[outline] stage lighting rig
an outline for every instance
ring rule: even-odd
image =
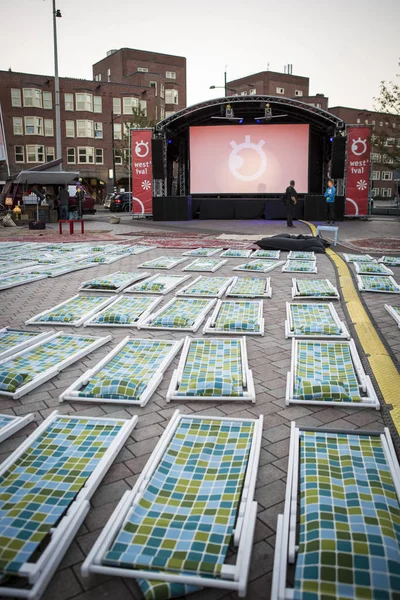
[[[214,119],[225,120],[234,121],[238,121],[239,123],[243,123],[243,118],[241,117],[236,117],[234,116],[234,112],[232,106],[228,103],[225,108],[225,116],[213,116],[210,118]]]
[[[257,123],[264,122],[268,122],[273,119],[286,117],[289,115],[285,114],[273,115],[272,110],[269,103],[266,103],[264,109],[264,115],[262,116],[254,117],[254,119]]]

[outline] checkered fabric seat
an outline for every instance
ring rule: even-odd
[[[314,252],[300,251],[291,251],[288,256],[289,261],[290,260],[315,260],[315,256]]]
[[[370,255],[350,254],[343,254],[344,257],[347,262],[369,262],[373,261],[373,259]]]
[[[400,286],[389,276],[385,276],[359,275],[360,281],[361,281],[362,289],[366,291],[379,292],[385,292],[400,293]]]
[[[240,266],[241,270],[245,270],[262,272],[266,272],[277,266],[276,262],[271,261],[258,259],[258,260],[251,261]]]
[[[246,298],[252,298],[261,297],[265,296],[267,280],[263,279],[259,277],[243,277],[237,279],[236,283],[231,288],[228,295]]]
[[[210,247],[212,248],[200,248],[189,250],[183,253],[183,256],[197,256],[206,257],[211,256],[217,253],[218,252],[222,251],[223,248],[214,248]]]
[[[183,262],[182,258],[178,257],[173,257],[163,256],[146,262],[140,265],[141,268],[164,269],[169,269]]]
[[[211,296],[216,296],[220,293],[221,289],[227,283],[227,278],[223,277],[201,277],[201,279],[195,283],[189,286],[183,291],[180,293],[187,296],[197,295],[202,296],[202,295],[210,297]]]
[[[102,311],[93,318],[91,319],[90,324],[100,323],[113,325],[114,324],[135,324],[137,321],[153,300],[154,299],[147,296],[137,297],[129,297],[123,296],[114,304]]]
[[[387,272],[387,268],[383,265],[379,263],[375,262],[363,262],[358,264],[358,273],[365,274],[386,274]]]
[[[330,298],[336,296],[334,289],[329,285],[329,281],[326,279],[296,279],[296,286],[300,296],[315,296],[323,298],[324,297]]]
[[[315,262],[306,260],[287,260],[283,269],[287,272],[314,272],[315,268]]]
[[[237,249],[226,249],[221,255],[221,257],[228,258],[246,258],[250,256],[251,254],[251,250]]]
[[[322,335],[340,335],[341,331],[332,316],[329,306],[322,304],[306,304],[301,303],[297,304],[290,304],[290,309],[294,334],[303,335],[324,334]]]
[[[384,256],[379,259],[379,262],[383,263],[390,266],[400,266],[400,256]]]
[[[237,301],[224,301],[222,303],[215,322],[215,329],[219,331],[234,331],[240,333],[246,331],[260,331],[259,312],[259,302]]]
[[[296,365],[294,377],[294,399],[313,401],[311,400],[338,402],[361,402],[360,391],[352,360],[349,344],[339,342],[299,341],[296,359]]]
[[[251,257],[254,258],[277,259],[281,258],[280,257],[280,250],[268,250],[258,249],[252,253]]]
[[[91,422],[90,418],[72,419],[60,416],[55,419],[9,468],[0,478],[0,574],[5,575],[18,575],[18,571],[22,565],[30,560],[74,500],[123,426],[124,422]]]
[[[104,304],[105,296],[79,296],[73,298],[68,302],[58,308],[51,309],[44,314],[35,318],[35,322],[63,322],[67,323],[72,322],[80,318],[84,314],[100,305]]]
[[[0,331],[0,354],[9,350],[18,345],[31,341],[34,343],[36,338],[42,334],[42,332],[32,332],[13,329],[9,329],[4,331]]]
[[[204,299],[188,298],[177,298],[173,304],[169,306],[161,313],[150,321],[152,327],[178,327],[189,327],[193,326],[196,320],[208,304],[208,300]]]
[[[181,282],[185,280],[184,276],[180,275],[164,274],[160,274],[155,277],[147,279],[144,281],[136,283],[129,287],[126,291],[131,292],[144,293],[149,292],[154,293],[158,293],[167,292],[169,288],[173,289],[175,287]]]
[[[37,280],[41,278],[40,275],[30,273],[18,273],[10,275],[5,275],[0,278],[0,290],[4,288],[12,287],[32,282]]]
[[[119,273],[114,273],[105,277],[97,278],[87,281],[82,284],[82,288],[90,289],[94,289],[114,291],[124,286],[136,276],[141,277],[140,273],[130,272],[117,272]]]
[[[294,578],[294,600],[331,598],[350,599],[381,599],[394,600],[400,598],[400,508],[391,469],[385,454],[381,437],[322,432],[300,431],[300,522],[299,545]]]
[[[211,271],[215,270],[215,266],[219,268],[224,263],[220,259],[204,258],[200,258],[195,260],[192,264],[190,264],[183,269],[186,271]]]
[[[178,389],[177,395],[182,396],[228,396],[237,397],[243,395],[243,380],[241,347],[238,338],[228,340],[193,340],[191,344]]]

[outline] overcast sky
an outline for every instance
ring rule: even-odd
[[[284,64],[293,63],[293,74],[310,77],[310,94],[325,93],[330,99],[330,106],[340,105],[372,109],[374,96],[378,95],[380,81],[394,79],[397,72],[400,52],[400,0],[282,0],[274,2],[266,0],[149,0],[56,0],[63,17],[57,20],[59,45],[59,75],[92,79],[92,64],[103,58],[109,49],[127,47],[187,56],[188,104],[220,96],[220,91],[209,89],[210,85],[222,85],[224,66],[228,67],[228,78],[232,79],[267,69],[283,72]],[[53,71],[52,0],[0,0],[1,43],[0,69],[51,75]]]

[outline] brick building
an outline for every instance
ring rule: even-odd
[[[264,71],[227,82],[228,89],[228,93],[234,90],[234,94],[243,95],[254,95],[258,94],[265,95],[299,98],[305,97],[309,95],[309,78],[291,74],[268,71]]]

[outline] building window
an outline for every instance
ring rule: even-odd
[[[240,94],[242,96],[247,96],[248,94],[247,90],[243,90],[245,91],[241,91]]]
[[[160,97],[163,98],[165,97],[165,88],[164,84],[160,83]]]
[[[371,123],[374,127],[376,123],[375,120],[372,120]]]
[[[160,118],[163,119],[165,118],[165,109],[164,107],[160,107]]]
[[[65,93],[64,97],[65,103],[65,110],[68,111],[73,111],[74,109],[74,97],[72,93]]]
[[[165,91],[165,100],[166,104],[178,104],[178,90],[168,89],[166,90]]]
[[[165,118],[167,118],[177,113],[175,112],[177,111],[166,111],[165,114]]]
[[[359,118],[357,118],[357,124],[360,124],[361,123],[361,119]]]
[[[379,192],[380,192],[379,188],[372,188],[371,191],[372,197],[376,197],[380,195]]]
[[[94,122],[90,120],[77,120],[76,125],[77,137],[81,137],[92,138],[94,137]]]
[[[251,88],[249,91],[249,95],[256,95],[257,91],[256,88]]]
[[[52,93],[49,91],[43,91],[43,108],[46,109],[51,110],[52,108]]]
[[[67,148],[67,163],[70,164],[75,164],[76,162],[76,150],[73,146],[72,148]]]
[[[380,121],[380,127],[383,127],[383,123],[384,122]]]
[[[374,181],[380,180],[380,171],[372,171],[371,176],[372,180],[376,180]]]
[[[99,82],[100,80],[101,82],[101,74],[98,74],[94,76],[94,80]]]
[[[76,110],[79,111],[86,111],[93,112],[93,98],[92,94],[84,93],[76,93],[75,97],[76,103]]]
[[[55,160],[55,151],[54,147],[46,147],[46,162],[50,162]]]
[[[110,82],[111,80],[111,69],[108,69],[107,72],[107,82]]]
[[[170,71],[166,71],[166,78],[169,79],[174,79],[175,81],[176,77],[176,72]]]
[[[114,115],[121,114],[121,99],[119,98],[113,98],[113,113]]]
[[[149,83],[149,87],[154,88],[155,90],[155,96],[157,96],[157,82],[155,81],[150,81]]]
[[[66,137],[69,138],[74,138],[75,136],[75,122],[72,120],[68,120],[65,122],[66,128]]]
[[[395,142],[395,138],[390,137],[385,140],[384,145],[386,147],[390,147],[394,146]]]
[[[396,128],[396,123],[392,123],[392,127],[395,128]]]
[[[393,172],[391,171],[382,171],[382,180],[388,181],[392,181],[393,179]]]
[[[96,164],[102,164],[104,163],[103,154],[103,149],[101,148],[96,148],[95,151],[95,160]]]
[[[26,117],[24,118],[25,122],[25,135],[43,135],[43,120],[42,118],[32,117]],[[28,162],[30,162],[29,159]]]
[[[371,161],[374,163],[380,163],[381,161],[381,155],[378,153],[372,153],[371,156]]]
[[[113,124],[114,130],[114,139],[117,140],[121,140],[122,138],[122,124],[120,123],[115,123]]]
[[[49,137],[53,137],[54,136],[53,121],[52,119],[44,119],[44,132],[45,136]]]
[[[115,164],[121,165],[123,161],[123,159],[122,150],[115,149],[114,152]]]
[[[21,163],[25,162],[24,155],[24,147],[22,146],[16,146],[14,147],[15,157],[15,162],[17,163]]]
[[[278,87],[276,89],[276,93],[279,94],[284,94],[285,92],[284,88]]]
[[[392,195],[392,189],[390,188],[381,188],[381,196],[384,197],[391,197]]]
[[[147,73],[149,70],[148,68],[144,67],[138,67],[137,70],[139,72]]]
[[[24,107],[33,107],[42,108],[42,92],[40,89],[28,88],[24,88],[23,93]]]
[[[11,101],[12,107],[20,107],[22,106],[21,99],[21,91],[20,89],[12,88],[11,91]]]
[[[102,113],[102,97],[100,96],[94,96],[93,101],[93,111],[96,113]]]
[[[27,145],[26,147],[27,161],[29,163],[43,163],[44,161],[44,146],[38,145]]]
[[[13,117],[13,131],[14,135],[23,135],[23,121],[22,117]]]
[[[95,138],[99,139],[103,139],[103,123],[101,122],[96,122],[94,126],[94,128]]]
[[[92,147],[78,147],[78,163],[81,164],[93,164],[94,162],[94,148]]]
[[[140,100],[139,102],[140,110],[140,114],[147,117],[147,101],[145,100]]]
[[[123,114],[132,114],[136,113],[139,108],[139,102],[138,98],[132,97],[124,97],[123,100]]]
[[[385,164],[393,164],[394,162],[394,158],[387,155],[383,155],[382,158],[382,162]]]
[[[303,95],[303,91],[301,90],[295,90],[295,96],[300,97],[304,96]]]

